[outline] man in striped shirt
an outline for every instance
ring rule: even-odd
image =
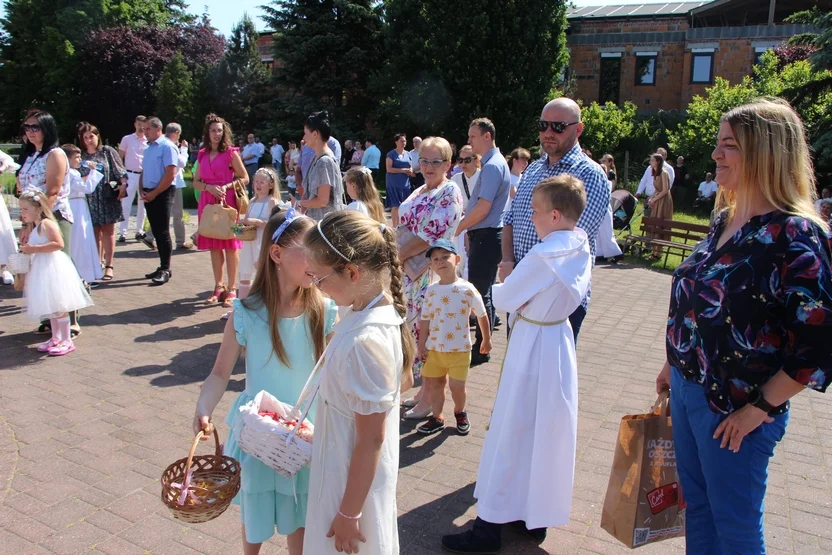
[[[500,265],[499,275],[502,281],[510,274],[514,267],[536,244],[540,242],[531,219],[532,211],[531,204],[534,187],[544,179],[563,174],[569,174],[583,181],[587,195],[586,207],[577,225],[587,233],[591,252],[594,257],[597,234],[610,203],[610,194],[606,176],[601,167],[583,153],[578,140],[583,130],[580,107],[572,100],[567,98],[559,98],[549,102],[544,108],[538,123],[539,136],[544,156],[529,166],[523,174],[518,186],[518,191],[506,215],[502,235],[502,261]],[[588,292],[581,305],[569,318],[576,341],[589,304],[590,292]]]

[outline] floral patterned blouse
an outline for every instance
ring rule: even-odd
[[[668,362],[689,380],[704,385],[711,411],[729,414],[745,405],[750,393],[764,384],[781,369],[801,385],[824,392],[832,379],[832,279],[832,239],[816,224],[803,218],[775,211],[751,219],[719,249],[717,243],[727,218],[725,211],[718,216],[710,234],[676,270],[673,277],[666,341]],[[784,413],[790,406],[786,402],[774,412]]]
[[[462,198],[458,188],[453,182],[448,181],[432,191],[423,186],[414,191],[399,207],[401,223],[412,233],[430,245],[441,239],[453,240],[454,234],[462,216]],[[417,343],[419,338],[419,326],[426,290],[435,279],[435,275],[429,267],[414,281],[405,275],[404,282],[407,307],[407,320],[410,325]],[[414,371],[417,378],[422,364],[417,360],[414,367]]]
[[[26,159],[21,168],[18,177],[22,192],[39,191],[46,194],[46,164],[48,157],[54,154],[61,157],[66,158],[64,151],[56,146],[45,155],[35,152]],[[69,202],[70,182],[69,165],[67,160],[66,171],[53,208],[54,211],[60,213],[65,220],[72,223],[73,217]]]

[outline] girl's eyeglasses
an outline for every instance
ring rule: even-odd
[[[37,124],[23,124],[22,129],[26,132],[31,132],[29,131],[36,133],[40,132],[42,130],[41,125]]]
[[[318,278],[311,274],[309,274],[312,279],[313,284],[317,287],[321,288],[321,283],[328,277],[335,273],[335,270],[334,270],[320,278]]]
[[[447,161],[446,160],[438,159],[431,160],[420,158],[418,163],[422,166],[431,166],[434,168],[438,168]]]

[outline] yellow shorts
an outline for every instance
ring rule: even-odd
[[[466,381],[471,361],[471,355],[470,351],[464,352],[441,352],[430,350],[427,355],[425,363],[421,371],[422,376],[428,378],[440,378],[449,375],[452,379],[460,381]]]

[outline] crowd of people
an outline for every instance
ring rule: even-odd
[[[197,249],[209,251],[215,287],[207,301],[229,308],[218,356],[196,402],[193,431],[208,430],[238,358],[245,356],[246,386],[229,412],[225,452],[240,461],[243,479],[239,496],[244,552],[252,555],[275,533],[287,536],[290,553],[398,553],[396,494],[400,405],[405,419],[424,420],[416,431],[427,436],[444,431],[445,390],[450,386],[456,432],[466,436],[473,426],[466,411],[466,383],[470,369],[489,360],[497,314],[503,314],[511,334],[479,466],[475,495],[478,515],[470,530],[442,537],[443,548],[456,553],[499,552],[503,525],[511,525],[540,543],[548,528],[569,523],[578,429],[577,339],[590,306],[592,267],[612,238],[610,195],[617,179],[614,159],[606,153],[597,164],[579,145],[583,126],[579,105],[565,97],[546,103],[537,122],[542,157],[533,161],[525,148],[502,154],[496,124],[486,117],[474,119],[467,130],[468,144],[459,149],[441,137],[414,138],[409,152],[405,134],[397,134],[385,159],[388,220],[377,187],[382,153],[372,140],[340,143],[333,137],[327,111],[308,115],[300,148],[272,143],[273,168],[259,166],[266,149],[253,134],[242,149],[234,146],[231,125],[215,113],[207,116],[192,183],[199,194]],[[824,391],[832,378],[832,355],[825,345],[832,327],[832,260],[827,201],[819,198],[802,122],[787,103],[760,99],[723,115],[715,151],[716,181],[709,174],[699,191],[704,199],[715,195],[717,214],[710,235],[674,273],[667,330],[667,361],[657,379],[657,390],[670,389],[679,480],[687,502],[687,545],[690,552],[764,552],[762,510],[769,459],[785,432],[790,398],[807,388]],[[145,277],[160,286],[172,279],[170,220],[190,150],[177,124],[142,117],[117,151],[103,145],[96,127],[84,121],[77,128],[77,144],[60,146],[53,116],[36,110],[22,122],[27,140],[18,178],[23,228],[10,242],[34,259],[23,289],[28,312],[52,338],[37,349],[56,357],[72,352],[79,311],[93,304],[85,282],[112,280],[116,225],[128,221],[134,193],[151,226],[148,234],[137,221],[136,239],[159,251],[159,267]],[[239,408],[264,390],[286,403],[294,403],[315,371],[317,398],[309,417],[316,427],[311,465],[293,478],[282,477],[238,446]],[[672,186],[688,176],[682,159],[673,170],[662,148],[653,155],[639,187],[652,216],[673,218]],[[255,240],[211,238],[203,224],[218,205],[238,210],[237,224],[256,228]],[[8,256],[10,225],[3,222],[0,209],[0,254]],[[402,401],[402,394],[421,380],[416,396]],[[281,182],[288,183],[288,203],[281,196]]]

